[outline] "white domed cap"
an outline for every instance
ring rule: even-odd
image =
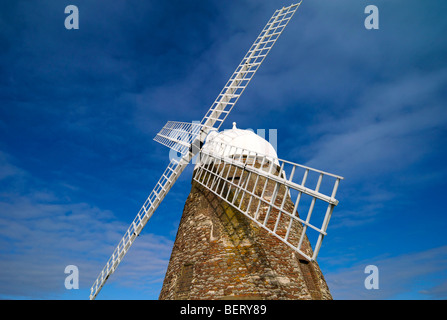
[[[236,148],[226,148],[221,150],[210,150],[214,153],[216,153],[222,156],[229,156],[240,153],[247,154],[248,152],[237,148],[241,148],[253,152],[255,152],[261,155],[265,155],[274,159],[276,164],[278,164],[276,151],[270,143],[252,131],[246,130],[238,129],[235,122],[233,122],[233,128],[222,132],[212,131],[207,135],[206,141],[203,147],[204,152],[211,149],[209,148],[217,148],[220,142]]]

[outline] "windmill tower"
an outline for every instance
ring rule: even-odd
[[[159,299],[215,299],[238,298],[273,299],[332,299],[316,260],[333,210],[338,203],[335,196],[342,177],[287,161],[278,158],[274,149],[268,142],[249,131],[237,129],[235,123],[232,130],[218,132],[224,121],[301,3],[276,10],[200,123],[168,122],[157,135],[154,140],[180,153],[181,159],[172,159],[91,288],[90,299],[95,299],[107,280],[114,272],[137,237],[180,175],[196,155],[198,160],[194,170],[191,192],[186,202],[164,283]]]
[[[304,228],[301,223],[295,223],[285,214],[293,211],[294,206],[287,188],[267,178],[267,170],[272,164],[272,173],[277,176],[285,173],[277,159],[276,151],[271,144],[251,131],[238,129],[233,122],[233,128],[219,133],[214,131],[209,134],[202,150],[203,155],[214,154],[211,160],[205,156],[195,164],[191,190],[186,202],[159,299],[213,299],[332,299],[330,293],[320,269],[315,261],[310,261],[287,245],[248,217],[254,218],[268,229],[283,237],[288,232],[288,241],[297,244]],[[308,239],[304,236],[301,251],[312,257],[312,250]],[[255,174],[246,167],[265,168],[266,175]],[[236,161],[240,165],[219,161],[222,157]],[[273,207],[268,207],[267,202],[283,208],[283,212]],[[295,214],[297,220],[299,215]]]

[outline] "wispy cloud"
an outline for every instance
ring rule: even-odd
[[[355,212],[346,209],[339,211],[337,223],[348,225],[368,223],[387,206],[395,206],[407,195],[402,193],[403,188],[417,187],[422,182],[426,184],[440,184],[447,173],[446,169],[440,168],[434,172],[432,167],[424,165],[437,159],[433,157],[433,149],[442,150],[444,143],[444,129],[447,125],[447,115],[442,90],[447,84],[447,70],[443,69],[432,73],[414,75],[373,86],[360,97],[357,105],[341,118],[328,117],[309,129],[315,137],[307,147],[295,150],[301,154],[306,153],[309,157],[307,165],[328,170],[343,175],[346,179],[343,183],[339,196],[348,200],[351,207],[356,208]]]
[[[73,202],[59,196],[57,191],[42,191],[29,188],[18,193],[4,192],[0,193],[0,295],[4,298],[24,298],[39,299],[57,296],[62,297],[69,294],[64,288],[65,266],[72,264],[78,266],[80,273],[80,285],[82,289],[89,289],[129,225],[117,219],[113,212],[80,202]],[[120,268],[120,278],[111,277],[110,281],[119,286],[133,286],[143,291],[154,282],[161,282],[163,277],[172,246],[172,241],[164,237],[143,232],[137,244],[128,254],[133,257]],[[3,161],[3,166],[16,167]],[[137,284],[137,279],[147,280]],[[29,173],[27,179],[34,179]],[[14,172],[25,172],[19,169]],[[10,179],[15,179],[11,174]]]
[[[11,163],[10,156],[0,151],[0,181],[5,179],[9,177],[17,177],[18,175],[22,175],[24,172],[19,168]]]
[[[354,266],[347,268],[342,268],[334,272],[330,272],[326,274],[326,280],[335,299],[345,300],[374,299],[443,299],[447,298],[446,282],[447,278],[447,247],[443,246],[432,249],[404,254],[388,257],[378,257],[364,261],[357,262]],[[365,267],[371,264],[377,266],[379,271],[379,289],[375,289],[367,290],[364,285],[365,278],[370,274],[365,274]]]
[[[79,1],[80,29],[72,33],[64,28],[64,5],[54,0],[44,0],[37,2],[2,2],[0,13],[0,101],[0,293],[2,297],[66,297],[63,282],[65,264],[77,264],[81,273],[81,288],[88,288],[134,217],[129,202],[137,211],[168,163],[168,151],[151,140],[167,120],[193,121],[201,119],[274,10],[288,4],[281,0],[242,0],[236,2],[204,1],[115,1],[113,6],[98,5],[97,1]],[[444,206],[441,200],[447,174],[445,145],[447,64],[444,36],[447,20],[443,17],[447,4],[418,2],[410,6],[404,0],[379,1],[381,29],[370,32],[363,27],[365,4],[361,2],[321,0],[305,1],[228,118],[225,127],[237,120],[239,128],[278,129],[278,156],[344,176],[338,195],[340,203],[333,215],[323,249],[321,262],[338,261],[331,267],[358,266],[359,270],[329,271],[341,283],[337,290],[346,298],[351,284],[353,293],[364,278],[361,263],[382,251],[396,258],[376,258],[383,267],[384,281],[401,258],[410,263],[420,259],[401,254],[410,248],[442,246],[445,239],[432,237],[431,231],[442,235],[446,219],[438,217]],[[162,277],[183,205],[190,187],[191,172],[187,171],[181,177],[151,220],[155,224],[139,238],[118,270],[120,277],[112,276],[103,293],[106,298],[115,289],[140,288],[154,298]],[[427,272],[427,284],[419,290],[424,297],[442,297],[446,282],[432,283]],[[393,297],[413,284],[410,274],[407,281],[395,282],[397,292],[381,290],[382,296]],[[385,246],[389,239],[402,243],[402,247]],[[412,270],[412,274],[425,277],[423,271]],[[399,236],[390,229],[399,224]],[[349,280],[357,274],[359,281]]]
[[[321,122],[311,129],[323,136],[311,147],[316,152],[308,164],[323,166],[330,166],[339,172],[345,172],[352,179],[361,178],[367,167],[368,175],[385,174],[391,171],[405,170],[410,165],[428,154],[432,146],[429,142],[438,142],[428,139],[437,138],[441,135],[440,129],[447,125],[447,112],[443,103],[442,89],[447,83],[447,70],[440,70],[430,74],[415,74],[410,77],[374,86],[364,93],[359,102],[350,112],[341,119],[329,119]]]

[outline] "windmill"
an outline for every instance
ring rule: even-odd
[[[275,11],[204,117],[200,123],[192,123],[168,121],[154,139],[158,142],[181,154],[181,158],[172,158],[166,169],[121,240],[91,288],[90,299],[95,299],[107,280],[114,272],[135,240],[178,178],[195,156],[198,160],[192,177],[195,184],[249,221],[252,228],[261,230],[292,251],[304,262],[315,262],[333,210],[338,203],[335,196],[342,177],[280,159],[270,149],[254,150],[245,144],[239,145],[233,143],[235,140],[219,133],[221,126],[301,3],[300,2]],[[318,226],[310,222],[315,207],[320,209],[322,204],[325,209]],[[303,204],[306,205],[306,219],[302,218],[297,214]],[[181,272],[187,276],[191,271],[190,264],[184,264]],[[233,124],[233,133],[239,133],[239,137],[246,135]],[[181,297],[178,288],[176,297]],[[315,244],[310,243],[314,238]],[[312,231],[315,235],[309,236]]]

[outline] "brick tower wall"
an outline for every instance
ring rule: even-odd
[[[191,191],[186,201],[170,260],[159,299],[191,300],[202,299],[212,300],[217,299],[333,299],[317,262],[307,261],[295,251],[222,200],[210,191],[193,180]],[[291,233],[290,239],[299,239],[302,226],[297,224]],[[272,211],[269,216],[267,226],[275,223],[278,214]],[[278,230],[284,229],[289,220],[282,216],[278,224]],[[312,250],[306,238],[304,251],[311,256]],[[272,193],[273,185],[268,185],[264,196],[268,197]],[[293,202],[288,198],[284,204],[293,207]],[[250,213],[257,203],[251,203]],[[261,210],[260,214],[262,218],[266,210]],[[228,165],[226,170],[233,170]],[[283,201],[280,196],[276,201]],[[263,186],[262,182],[255,186]],[[256,187],[257,194],[261,191]]]

